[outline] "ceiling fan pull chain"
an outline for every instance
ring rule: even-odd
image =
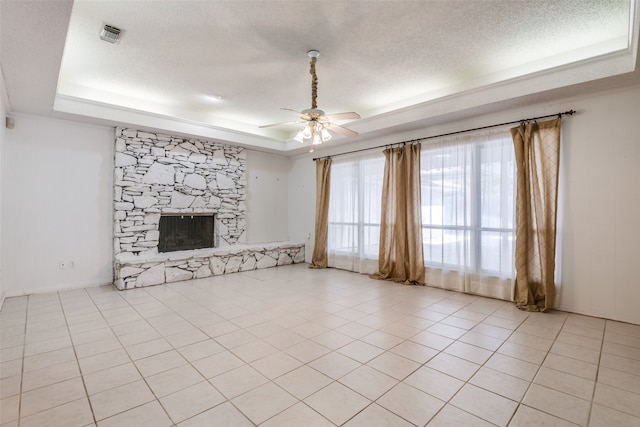
[[[317,100],[316,102],[317,95],[317,91],[318,81],[316,73],[315,66],[317,59],[315,56],[311,58],[310,74],[312,75],[312,104],[311,108],[313,109],[317,109]]]

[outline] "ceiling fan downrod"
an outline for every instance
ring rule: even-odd
[[[311,84],[312,92],[312,102],[311,109],[317,109],[317,96],[318,80],[315,67],[318,58],[320,54],[320,52],[316,50],[309,50],[307,53],[311,59],[310,64],[310,73],[312,76],[312,86]]]

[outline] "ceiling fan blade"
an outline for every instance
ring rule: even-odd
[[[342,113],[330,114],[323,116],[325,117],[329,120],[345,120],[356,119],[360,119],[361,117],[358,113],[352,112],[344,112]]]
[[[358,134],[359,133],[354,131],[338,125],[336,125],[332,123],[329,123],[325,125],[327,129],[337,132],[349,137],[354,137],[358,135]]]
[[[262,125],[258,127],[261,128],[266,128],[279,126],[283,125],[296,124],[303,123],[305,122],[295,121],[288,121],[290,122],[273,123],[275,124]]]
[[[309,119],[308,115],[305,114],[289,108],[284,108],[284,107],[280,109],[283,110],[291,112],[297,115],[305,120],[307,120]]]

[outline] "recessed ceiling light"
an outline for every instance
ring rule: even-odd
[[[219,94],[216,93],[212,94],[206,95],[207,98],[214,101],[219,101],[223,99],[223,96]]]
[[[122,30],[116,27],[109,25],[105,24],[102,29],[100,35],[100,39],[101,39],[110,43],[114,43],[114,44],[119,42],[123,32]]]

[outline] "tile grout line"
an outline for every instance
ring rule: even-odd
[[[546,352],[545,357],[541,361],[538,366],[535,373],[532,377],[527,388],[523,394],[518,404],[507,425],[511,423],[518,409],[523,405],[528,407],[527,405],[522,403],[534,383],[535,380],[550,352],[558,337],[568,318],[567,315],[556,333],[554,337],[553,341]],[[544,412],[550,415],[555,416],[555,415]],[[534,408],[533,409],[539,410],[541,409]],[[528,315],[526,319],[530,318]]]
[[[162,404],[159,398],[149,384],[146,377],[140,371],[138,367],[127,350],[126,346],[122,342],[119,336],[113,330],[112,326],[104,315],[102,311],[98,308],[106,323],[116,339],[120,344],[129,359],[130,362],[136,370],[155,399],[163,410],[168,419],[171,420],[173,426],[177,425]],[[153,325],[149,323],[147,318],[138,311],[127,299],[120,296],[123,301],[142,318],[145,323],[160,335],[164,339],[164,334],[160,333]],[[103,419],[105,420],[134,409],[135,409],[143,406],[151,402],[145,402],[134,407],[126,409],[126,410],[109,416]],[[133,345],[137,345],[149,341],[144,341]],[[131,384],[136,381],[132,381],[125,384]],[[149,294],[145,289],[145,294],[149,295]],[[150,296],[155,299],[155,296],[151,295]],[[121,385],[113,388],[115,388],[122,386]],[[153,355],[148,356],[152,357]]]
[[[327,347],[328,353],[315,357],[309,361],[303,362],[301,366],[306,366],[315,371],[316,369],[309,365],[312,362],[328,354],[336,353],[355,361],[359,364],[353,369],[336,379],[331,377],[331,382],[313,392],[312,395],[335,383],[341,385],[353,392],[367,399],[369,403],[359,411],[350,415],[350,418],[343,422],[346,423],[351,421],[361,413],[371,408],[375,402],[377,405],[379,399],[401,383],[407,385],[407,387],[414,387],[405,382],[411,376],[424,367],[432,360],[440,355],[448,355],[479,366],[471,376],[462,382],[460,387],[431,417],[427,422],[433,421],[450,403],[459,394],[462,388],[470,384],[485,391],[510,400],[512,399],[482,386],[477,386],[471,383],[478,371],[484,367],[492,369],[487,366],[488,361],[497,354],[507,355],[506,353],[497,353],[518,332],[536,337],[545,338],[544,331],[541,330],[538,335],[535,330],[520,330],[524,324],[535,326],[536,323],[532,321],[536,319],[528,315],[520,320],[514,329],[508,328],[510,331],[504,338],[495,338],[501,340],[500,345],[494,349],[484,348],[474,343],[466,342],[461,340],[467,334],[473,331],[480,324],[495,316],[497,321],[499,317],[504,319],[516,320],[516,317],[509,317],[507,311],[501,312],[502,307],[506,307],[504,304],[496,308],[491,313],[487,314],[481,320],[466,319],[475,322],[473,326],[466,325],[459,323],[457,327],[455,323],[445,321],[453,317],[459,317],[464,320],[466,317],[456,316],[459,311],[468,310],[470,305],[475,301],[466,301],[465,305],[458,306],[462,299],[451,299],[450,301],[446,301],[449,297],[442,297],[442,294],[437,294],[441,298],[422,307],[419,307],[408,302],[408,300],[401,298],[394,299],[397,292],[386,292],[386,288],[374,288],[376,291],[372,291],[366,296],[354,297],[354,295],[357,295],[356,288],[361,291],[361,286],[356,286],[350,283],[344,283],[338,288],[332,288],[340,291],[333,292],[331,286],[324,283],[321,284],[323,291],[329,296],[321,301],[324,307],[326,305],[326,310],[318,311],[318,315],[329,320],[328,317],[323,317],[322,311],[326,313],[326,316],[337,316],[348,322],[336,327],[332,319],[327,322],[319,322],[320,317],[314,315],[300,317],[301,311],[292,309],[299,300],[292,300],[292,293],[296,288],[288,285],[291,282],[281,278],[277,280],[283,281],[287,286],[281,290],[278,286],[280,283],[274,283],[264,289],[260,288],[259,297],[263,297],[270,301],[278,302],[281,297],[283,302],[277,306],[283,311],[280,317],[273,317],[275,314],[264,305],[258,302],[255,297],[251,301],[246,287],[241,284],[238,292],[231,292],[233,283],[228,287],[229,283],[223,284],[222,293],[219,295],[213,292],[209,292],[212,295],[220,296],[225,301],[243,301],[248,303],[258,311],[255,311],[255,318],[252,319],[243,315],[229,319],[221,317],[219,322],[214,322],[212,325],[220,322],[229,322],[239,328],[237,330],[246,332],[255,338],[255,341],[269,344],[269,341],[265,339],[280,332],[271,333],[268,336],[261,333],[256,334],[250,331],[250,327],[274,322],[274,324],[279,324],[277,320],[284,317],[297,316],[301,321],[300,323],[291,323],[291,321],[287,321],[288,325],[283,327],[284,331],[293,331],[296,325],[311,324],[321,325],[328,329],[325,332],[311,336],[305,335],[302,336],[304,339],[301,343],[312,343],[324,347],[324,344],[317,342],[313,339],[325,333],[334,332],[341,333],[336,330],[344,325],[357,324],[372,330],[357,338],[351,335],[346,335],[349,340],[346,344],[341,344],[337,347]],[[157,292],[151,293],[144,289],[145,294],[151,299],[169,310],[168,313],[185,321],[185,328],[187,323],[191,328],[203,334],[205,337],[193,343],[177,346],[182,342],[201,337],[195,334],[184,340],[170,343],[167,338],[171,336],[179,335],[181,332],[164,334],[154,324],[149,323],[149,319],[145,313],[150,311],[142,308],[145,303],[142,299],[133,298],[133,299],[125,298],[120,295],[121,300],[124,306],[128,307],[140,317],[150,329],[159,334],[159,338],[169,342],[169,348],[181,355],[180,348],[206,341],[217,343],[216,339],[203,331],[208,326],[203,324],[207,322],[206,314],[204,317],[200,316],[197,313],[189,313],[190,304],[194,304],[193,308],[200,310],[196,306],[204,308],[207,312],[217,315],[217,312],[208,308],[206,304],[197,298],[206,290],[192,283],[190,286],[167,287],[170,293]],[[392,377],[396,384],[375,399],[371,399],[358,392],[356,389],[339,381],[353,371],[362,367],[368,367],[382,374],[389,376],[386,372],[370,365],[371,361],[386,354],[390,356],[393,355],[413,362],[417,361],[411,358],[408,358],[402,353],[397,353],[390,351],[398,346],[406,343],[414,344],[437,352],[426,360],[420,360],[414,369],[405,374],[398,364],[396,368],[390,367],[392,371],[404,375],[399,381],[395,374]],[[592,324],[587,322],[576,323],[571,320],[571,313],[562,313],[565,317],[556,331],[549,347],[546,350],[544,356],[540,362],[536,362],[536,369],[521,398],[516,402],[517,404],[508,422],[511,423],[520,407],[528,407],[521,403],[531,389],[535,380],[544,366],[545,361],[550,360],[549,357],[551,350],[556,343],[563,343],[577,348],[591,348],[594,342],[586,340],[592,336],[586,329],[584,333],[576,332],[574,330],[576,326],[591,328],[587,326]],[[418,324],[414,322],[403,322],[406,327],[401,335],[396,335],[382,330],[389,325],[416,316],[417,313],[437,303],[456,303],[457,311],[446,313],[446,316],[425,327],[416,325]],[[28,297],[25,306],[25,323],[23,328],[24,336],[22,337],[23,348],[22,348],[21,370],[20,371],[20,396],[18,400],[18,426],[22,422],[21,413],[22,409],[22,391],[25,386],[28,386],[29,377],[25,383],[25,367],[27,367],[25,355],[27,351],[27,332],[29,326],[29,307],[39,311],[41,300]],[[441,329],[437,332],[430,333],[452,340],[445,346],[440,349],[433,349],[427,345],[411,340],[419,334],[429,330],[434,325],[443,325],[451,328],[458,328],[464,331],[458,338],[451,338],[447,335],[440,335],[441,333],[456,332],[452,330]],[[100,318],[105,321],[111,333],[113,334],[120,347],[126,353],[128,362],[125,363],[133,363],[136,371],[144,381],[154,397],[154,401],[159,403],[159,399],[147,381],[147,377],[143,376],[142,373],[123,344],[122,338],[128,334],[116,335],[114,328],[108,320],[99,302],[100,294],[89,292],[85,289],[85,295],[88,295],[99,313],[100,312]],[[346,354],[339,353],[340,349],[352,343],[360,343],[375,347],[382,352],[371,359],[361,363],[358,359],[354,359]],[[598,382],[601,373],[601,362],[605,345],[604,338],[613,323],[605,319],[604,331],[602,332],[598,358],[595,368],[595,379],[593,380],[593,387],[589,404],[587,423],[590,423],[595,405],[594,399]],[[75,314],[75,301],[66,298],[61,292],[56,292],[57,302],[60,304],[65,321],[66,330],[70,338],[77,334],[71,334],[71,327],[75,325],[70,323],[71,309]],[[588,371],[578,370],[577,372],[575,369],[564,370],[561,367],[571,365],[570,359],[582,360],[575,357],[580,355],[573,352],[573,348],[566,347],[567,350],[572,350],[571,352],[564,354],[570,354],[570,356],[564,356],[563,353],[553,353],[563,357],[563,365],[554,364],[546,369],[557,370],[571,376],[589,379],[583,376]],[[85,382],[85,375],[80,367],[80,359],[76,350],[75,340],[71,339],[76,364],[80,372],[81,379],[83,383],[84,393],[89,403],[94,423],[97,423],[94,409],[88,394],[87,383]],[[294,357],[285,351],[287,349],[299,344],[288,345],[281,349],[280,347],[274,347],[276,351],[274,353],[265,354],[253,361],[246,361],[245,358],[240,358],[242,360],[242,366],[247,366],[255,370],[251,364],[258,360],[261,360],[273,354],[277,354],[279,351],[290,356],[300,362],[303,360]],[[293,396],[295,399],[293,404],[275,414],[269,416],[270,417],[260,422],[263,423],[289,410],[294,406],[301,402],[305,407],[327,420],[328,419],[320,412],[304,402],[304,400]],[[364,339],[374,333],[381,332],[402,340],[390,347],[383,341],[377,341],[385,337],[379,336],[366,341]],[[251,419],[243,413],[237,405],[221,393],[225,400],[212,407],[191,415],[182,422],[198,416],[203,413],[227,402],[231,404],[232,407],[248,419]],[[347,317],[340,316],[338,313],[344,310],[359,310],[353,307],[357,304],[372,304],[372,307],[362,306],[367,311],[361,311],[365,316],[354,318],[355,314],[346,312],[344,314]],[[280,377],[300,367],[286,371],[273,379],[259,371],[257,371],[268,380],[265,384],[273,384],[285,393],[291,394],[285,389],[274,381]],[[202,357],[198,357],[192,361],[191,358],[186,360],[186,364],[204,377],[203,381],[211,385],[213,389],[217,389],[210,380],[212,381],[199,371],[192,363],[201,360]],[[310,299],[315,299],[319,291],[314,291],[312,287],[304,287],[305,300]],[[477,363],[475,360],[482,360],[480,357],[486,355],[484,352],[477,353],[471,347],[490,352],[489,356],[482,363]],[[389,316],[389,320],[380,324],[373,316],[379,316],[384,312]],[[388,296],[391,296],[394,302],[392,305],[379,305],[378,303]],[[46,316],[44,314],[50,310],[48,306],[45,306],[45,313],[32,320],[46,323]],[[104,300],[106,306],[111,306],[110,308],[104,308],[104,310],[117,309],[119,308],[117,304],[114,306],[106,296]],[[105,418],[108,419],[114,416],[119,415],[147,404],[151,402],[147,402]],[[410,309],[404,317],[398,315],[398,310],[403,306]],[[550,325],[557,325],[559,322],[544,323],[541,327],[553,330],[556,329],[556,326],[550,327]],[[55,343],[49,345],[34,347],[28,351],[41,350],[46,348],[52,348]],[[465,345],[455,349],[454,353],[447,353],[447,350],[458,343]],[[409,421],[394,411],[385,406],[380,406],[400,418]],[[334,304],[337,301],[345,301],[342,309],[336,309]],[[230,348],[222,345],[220,347],[231,354],[235,354],[233,351],[236,346]],[[150,341],[141,335],[140,337],[131,337],[136,340],[141,337],[143,341],[131,345],[141,344]],[[554,386],[550,388],[573,397],[578,397],[571,392],[562,392]],[[564,336],[560,342],[560,336],[565,328],[571,326],[566,332],[571,335]],[[410,327],[419,331],[406,338],[406,332],[411,331]],[[530,348],[527,344],[518,344],[519,339],[524,337],[518,337],[518,340],[511,342],[520,346]],[[460,409],[463,413],[470,414],[475,417],[481,417],[472,412],[468,412],[455,406],[453,407]],[[251,392],[261,386],[251,388],[245,391],[238,396]],[[510,351],[517,351],[513,354],[519,354],[520,356],[526,356],[526,354],[520,354],[518,348],[514,347]],[[235,323],[236,320],[244,318],[241,323],[249,326],[244,327]],[[476,332],[478,334],[494,338],[492,335],[485,335],[484,332],[490,332],[487,328],[483,333]],[[519,378],[505,372],[500,372],[506,376],[518,379]],[[454,379],[449,373],[437,370],[436,371]],[[578,336],[585,338],[583,345],[577,340]],[[531,348],[538,349],[538,347],[543,348],[538,342],[534,342],[536,346]],[[160,403],[166,415],[172,420],[164,406]],[[311,308],[311,305],[304,303],[305,310]],[[509,356],[516,360],[525,361],[519,357]],[[501,328],[501,326],[486,323],[486,325]],[[39,331],[44,325],[38,324],[36,326]],[[423,317],[425,324],[432,321]],[[620,388],[624,384],[614,385],[613,387]],[[267,283],[274,279],[265,279],[264,282]],[[161,314],[152,316],[151,318],[163,316]],[[163,373],[170,370],[170,368],[164,368]],[[93,336],[80,337],[84,340]],[[539,358],[541,354],[536,354],[536,358]],[[124,324],[134,325],[134,322]],[[527,373],[530,369],[525,366]],[[182,387],[180,391],[189,387]],[[148,307],[153,312],[153,307]],[[541,340],[539,341],[540,344],[545,342]],[[258,323],[250,323],[259,320]],[[635,330],[629,330],[635,334]],[[199,352],[198,354],[204,354],[205,352]],[[573,384],[573,381],[565,384]],[[548,414],[556,418],[556,415]],[[593,356],[590,351],[589,357]],[[319,373],[325,375],[321,370]],[[120,327],[124,331],[128,330]],[[493,348],[494,343],[490,343]],[[480,310],[479,313],[485,314]],[[423,355],[431,354],[428,352]],[[609,404],[605,407],[610,408]],[[548,412],[541,410],[542,413]],[[177,423],[173,422],[174,427]],[[349,300],[353,302],[348,304]],[[566,387],[562,384],[559,386]],[[266,332],[267,329],[261,331]],[[130,334],[135,334],[135,331]],[[164,327],[160,329],[165,330]],[[406,354],[413,354],[413,353],[406,353]],[[628,353],[632,355],[635,353]],[[37,412],[44,412],[45,410]],[[376,307],[377,311],[373,307]],[[340,340],[334,342],[340,342]],[[190,354],[196,354],[192,352]]]
[[[97,421],[94,410],[93,405],[89,396],[88,390],[86,384],[84,375],[81,368],[78,355],[76,351],[76,347],[74,341],[73,343],[73,338],[68,320],[67,315],[64,309],[64,305],[61,301],[61,306],[63,315],[65,319],[65,324],[69,333],[69,337],[73,351],[80,376],[85,394],[91,413],[93,419],[94,425],[97,425]],[[95,303],[89,294],[86,290],[84,290],[87,295],[95,306]],[[60,292],[57,292],[58,298],[62,301],[60,298]],[[96,306],[96,309],[100,310]]]
[[[587,425],[589,425],[591,421],[591,418],[593,414],[593,407],[597,389],[599,376],[600,372],[601,362],[604,346],[606,333],[607,332],[608,322],[606,319],[602,334],[602,339],[599,352],[597,365],[596,366],[596,374],[594,380],[594,384],[592,392],[591,398],[587,420]]]
[[[17,427],[20,427],[21,422],[21,418],[23,394],[24,366],[25,362],[26,346],[27,331],[28,323],[28,310],[31,297],[27,296],[27,302],[25,308],[25,320],[23,341],[22,358],[21,369],[21,373],[19,397],[17,420]]]
[[[445,407],[449,404],[458,409],[473,416],[493,424],[491,421],[484,419],[477,415],[469,412],[452,404],[451,402],[460,392],[464,386],[470,384],[470,381],[481,368],[485,366],[489,359],[498,352],[498,351],[507,341],[515,332],[518,328],[514,328],[511,332],[502,342],[502,344],[494,350],[492,352],[491,356],[482,364],[480,366],[468,380],[464,381],[464,385],[462,386],[454,393],[440,410],[438,413]],[[458,342],[458,338],[441,350],[439,354],[443,353],[445,350],[456,342]],[[486,316],[483,321],[495,314],[495,312],[499,310],[498,308]],[[519,328],[528,317],[528,315],[522,319],[518,325]],[[478,387],[488,392],[498,395],[498,394],[493,392],[493,391]],[[518,405],[514,411],[514,415],[519,405],[518,401]],[[438,415],[436,414],[430,421]],[[450,376],[447,372],[445,374]],[[482,321],[478,322],[482,324]]]

